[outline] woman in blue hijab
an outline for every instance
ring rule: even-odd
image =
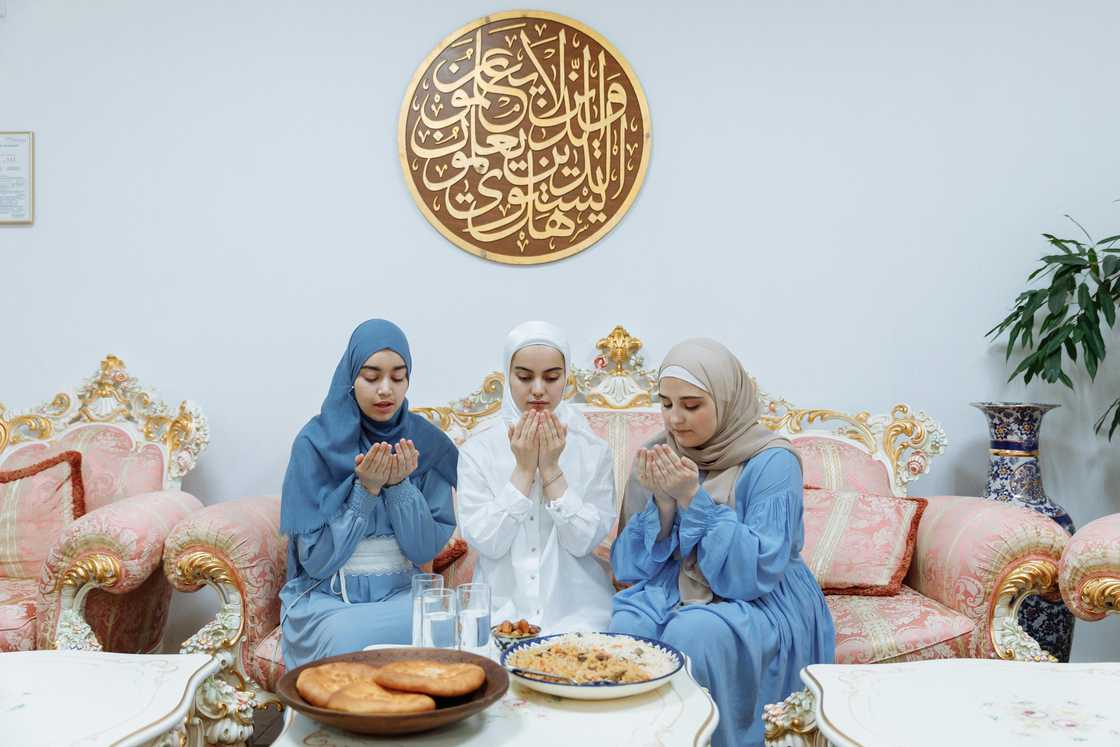
[[[409,643],[411,639],[410,579],[420,565],[434,559],[456,528],[451,494],[456,482],[458,452],[448,437],[425,419],[410,412],[406,395],[413,366],[407,339],[397,326],[385,320],[368,320],[356,328],[337,367],[320,413],[306,424],[295,439],[283,486],[281,508],[281,530],[289,536],[287,581],[281,592],[284,658],[289,669],[320,658],[355,651],[375,643]]]

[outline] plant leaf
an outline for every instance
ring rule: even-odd
[[[1116,309],[1115,302],[1111,295],[1103,285],[1097,292],[1097,302],[1104,316],[1106,323],[1110,329],[1114,326],[1116,318]]]
[[[1066,246],[1067,240],[1059,239],[1051,234],[1043,233],[1042,236],[1046,238],[1048,242],[1059,248],[1061,250],[1066,253],[1073,253]]]
[[[1086,257],[1075,254],[1067,255],[1050,255],[1043,257],[1043,261],[1055,264],[1060,264],[1075,267],[1083,268],[1089,266],[1089,261]]]
[[[1098,360],[1092,348],[1088,346],[1087,341],[1083,341],[1083,349],[1085,353],[1085,363],[1087,371],[1090,375],[1091,379],[1095,379],[1098,368]]]
[[[1114,413],[1113,419],[1108,433],[1108,437],[1110,441],[1118,427],[1120,427],[1120,398],[1117,398],[1104,412],[1098,420],[1095,426],[1095,432],[1099,434],[1105,423],[1110,412]]]
[[[1056,285],[1051,288],[1048,300],[1049,307],[1051,314],[1064,313],[1066,306],[1066,301],[1067,293],[1064,288]]]

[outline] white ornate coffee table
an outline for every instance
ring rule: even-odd
[[[851,665],[809,665],[800,676],[816,697],[815,723],[828,742],[839,747],[932,747],[986,745],[1029,747],[1069,745],[1120,745],[1120,712],[1116,707],[1120,684],[1120,663],[1054,664],[973,659],[958,659],[895,664]]]
[[[0,654],[0,744],[25,747],[106,746],[128,747],[157,744],[180,745],[179,730],[194,705],[196,691],[206,677],[218,671],[221,662],[206,654],[166,655],[138,655],[68,651],[31,651]]]
[[[527,746],[560,744],[581,747],[593,745],[612,745],[616,747],[677,746],[701,747],[707,745],[718,723],[718,710],[706,690],[698,685],[690,674],[690,661],[664,686],[654,691],[624,699],[601,701],[576,701],[538,693],[511,682],[510,689],[503,698],[485,711],[445,728],[408,737],[378,738],[352,734],[322,725],[288,708],[285,717],[285,727],[275,743],[275,747],[368,747],[373,744],[406,743],[420,747],[497,747],[501,745]]]

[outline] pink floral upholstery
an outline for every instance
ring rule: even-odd
[[[877,597],[846,595],[830,595],[826,599],[833,617],[836,633],[836,663],[857,664],[930,658],[968,657],[969,641],[976,626],[974,621],[903,585],[899,594],[889,597]]]
[[[246,663],[246,671],[255,682],[268,691],[275,691],[276,684],[286,671],[281,648],[281,628],[277,627],[254,647],[252,655]]]
[[[60,578],[75,562],[89,555],[105,555],[115,559],[121,570],[115,585],[91,593],[86,603],[85,618],[106,650],[125,652],[144,652],[159,642],[165,624],[171,589],[163,574],[154,573],[160,566],[165,539],[173,527],[202,505],[197,499],[183,491],[169,490],[149,493],[122,499],[87,514],[69,525],[51,551],[40,576],[38,587],[38,648],[50,648],[57,622]]]
[[[0,578],[34,578],[40,573],[50,548],[58,539],[63,529],[83,513],[85,509],[80,467],[81,455],[75,452],[64,452],[51,457],[47,456],[32,463],[0,471]],[[42,453],[36,449],[25,449],[25,456]]]
[[[32,579],[0,579],[0,652],[25,651],[34,649],[36,636],[36,582]]]
[[[49,444],[36,442],[16,447],[6,456],[0,469],[6,470],[26,466],[63,451],[72,450],[82,453],[82,474],[87,513],[121,498],[160,490],[164,484],[164,458],[159,446],[150,443],[137,446],[128,432],[117,426],[106,424],[93,424],[71,428]]]
[[[187,554],[200,551],[208,553],[225,565],[241,596],[246,630],[242,643],[242,661],[249,667],[255,647],[273,632],[279,624],[280,610],[279,591],[286,579],[287,539],[279,531],[280,501],[278,497],[255,497],[211,505],[194,514],[174,528],[165,545],[164,559],[165,571],[180,591],[192,592],[199,587],[182,584],[176,571],[179,560]]]
[[[806,489],[804,493],[804,526],[805,540],[802,556],[826,593],[856,594],[880,596],[897,594],[911,561],[918,524],[926,504],[924,500],[871,495],[858,492]]]
[[[1053,521],[1028,509],[979,498],[941,496],[928,498],[929,503],[920,522],[914,557],[905,583],[920,593],[970,618],[977,626],[970,641],[970,655],[981,659],[996,655],[988,623],[999,592],[999,588],[1009,572],[1027,560],[1044,559],[1057,563],[1067,540],[1067,534]]]
[[[1059,568],[1059,582],[1063,598],[1067,606],[1080,618],[1091,621],[1101,620],[1109,611],[1115,611],[1120,603],[1120,520],[1120,514],[1111,514],[1088,523],[1071,538],[1062,556]],[[1094,586],[1105,586],[1092,602],[1085,597],[1086,585],[1089,581]]]
[[[854,491],[875,495],[893,495],[891,478],[885,465],[858,447],[831,438],[815,436],[801,436],[792,440],[802,458],[804,486],[808,488]]]

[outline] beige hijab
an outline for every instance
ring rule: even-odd
[[[680,446],[671,433],[663,432],[646,444],[646,448],[665,443],[678,454],[692,460],[704,472],[703,487],[716,503],[735,507],[735,485],[746,462],[764,449],[783,447],[801,459],[789,439],[776,435],[759,422],[761,407],[756,384],[736,357],[723,345],[711,339],[697,338],[684,341],[673,347],[666,356],[659,371],[659,380],[664,377],[682,378],[683,374],[673,376],[682,369],[691,376],[693,384],[705,389],[714,400],[717,419],[716,431],[708,441],[697,449]],[[682,561],[678,585],[682,603],[706,603],[715,598],[698,564],[695,550]],[[619,532],[631,516],[643,510],[650,495],[638,480],[635,462],[626,487],[620,519]]]

